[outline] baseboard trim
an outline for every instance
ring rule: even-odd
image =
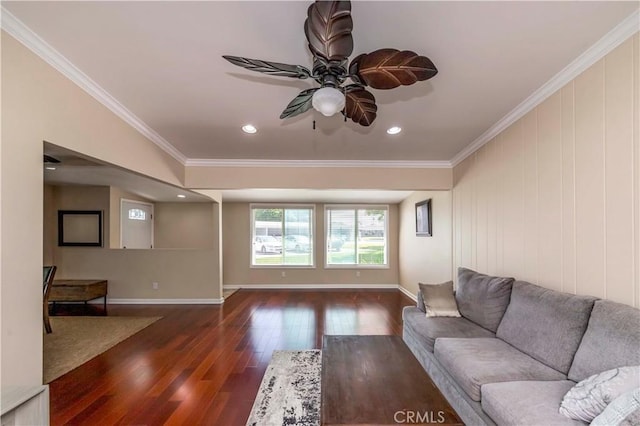
[[[113,299],[109,298],[108,300],[108,304],[147,304],[151,305],[162,304],[207,304],[216,305],[224,303],[224,298],[212,299],[149,299],[117,298]]]
[[[252,290],[271,289],[305,289],[310,290],[333,289],[399,289],[399,284],[248,284],[246,285],[227,285],[223,286],[223,290],[242,289]]]
[[[412,293],[401,285],[399,285],[398,288],[400,291],[415,302],[417,302],[417,295]]]

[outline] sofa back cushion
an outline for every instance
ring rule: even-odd
[[[513,285],[510,304],[497,330],[496,336],[537,360],[565,374],[569,371],[574,356],[586,329],[595,299],[594,297],[573,295],[544,288],[522,281],[516,281]]]
[[[510,299],[512,285],[514,278],[497,277],[481,274],[472,270],[460,267],[458,270],[458,282],[455,296],[457,301],[458,309],[462,316],[491,331],[495,332],[504,314]]]
[[[636,365],[640,365],[640,310],[626,305],[604,300],[597,300],[592,311],[585,334],[576,353],[568,375],[570,379],[577,382],[595,374],[618,367]]]

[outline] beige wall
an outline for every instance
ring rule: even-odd
[[[52,265],[54,261],[54,249],[57,244],[57,216],[55,204],[55,186],[45,184],[43,190],[43,240],[43,265]]]
[[[42,380],[42,297],[41,270],[43,258],[43,176],[42,156],[44,140],[104,161],[174,184],[182,184],[184,167],[116,116],[6,33],[1,33],[1,80],[2,90],[0,175],[2,207],[1,226],[1,265],[0,280],[2,284],[1,313],[1,355],[2,387],[16,385],[40,385]]]
[[[382,269],[352,268],[333,269],[324,267],[325,258],[324,247],[324,204],[316,204],[315,251],[315,268],[251,268],[250,203],[224,203],[222,207],[223,213],[223,284],[236,286],[268,284],[277,285],[313,284],[398,284],[398,205],[389,205],[389,222],[388,226],[389,234],[389,268]],[[360,271],[360,276],[356,277],[356,271]],[[283,270],[287,276],[282,277]]]
[[[454,169],[454,265],[469,267],[492,274],[510,275],[550,288],[572,293],[592,295],[640,307],[639,252],[639,136],[639,38],[636,34]]]
[[[213,249],[217,242],[217,223],[215,216],[214,203],[156,203],[154,210],[154,240],[155,248],[179,248],[202,249]]]
[[[294,188],[323,189],[368,189],[391,190],[447,190],[452,188],[452,168],[394,168],[314,167],[213,167],[187,166],[185,173],[185,187],[194,188],[241,189],[248,188]]]
[[[217,250],[199,250],[167,249],[139,250],[61,247],[56,252],[56,264],[60,266],[56,277],[71,279],[107,279],[109,283],[109,299],[219,299],[221,295],[218,275]],[[158,282],[158,290],[153,290],[152,282]]]
[[[400,285],[414,295],[418,290],[418,283],[438,284],[452,279],[452,196],[451,191],[420,191],[412,194],[399,205],[399,267]],[[431,199],[432,211],[432,237],[416,236],[415,204],[426,199]]]

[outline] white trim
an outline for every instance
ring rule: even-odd
[[[149,140],[182,164],[186,163],[186,157],[172,145],[122,104],[60,53],[13,15],[5,8],[1,6],[1,28],[82,89]]]
[[[640,11],[637,10],[629,16],[583,53],[507,114],[503,117],[469,145],[455,155],[450,162],[454,167],[460,163],[491,140],[496,136],[536,107],[549,97],[575,78],[634,34],[640,30]]]
[[[417,302],[417,295],[412,293],[401,285],[398,285],[398,289],[405,295],[411,299],[415,302]]]
[[[399,284],[245,284],[241,285],[223,286],[223,289],[241,289],[252,290],[275,289],[306,289],[310,290],[333,289],[399,289]]]
[[[369,161],[361,160],[262,160],[240,159],[235,160],[227,159],[187,159],[185,165],[189,167],[297,167],[310,168],[308,167],[329,168],[452,168],[451,161],[396,161],[374,160]]]
[[[211,304],[215,305],[224,303],[224,298],[212,299],[214,298],[206,299],[160,299],[145,299],[141,298],[137,299],[121,298],[108,298],[108,304],[148,304],[152,305],[161,304]]]

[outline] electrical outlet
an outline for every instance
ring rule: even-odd
[[[154,290],[158,290],[158,282],[152,282],[152,287]]]
[[[286,277],[286,272],[284,271],[282,271],[281,274],[282,277]]]
[[[360,277],[360,271],[356,271],[356,277]]]

